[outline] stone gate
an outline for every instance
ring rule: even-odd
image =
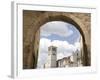
[[[83,49],[84,53],[82,59],[83,65],[86,66],[90,66],[91,64],[91,14],[89,13],[79,13],[73,12],[75,13],[67,12],[56,12],[50,11],[52,12],[48,11],[35,11],[27,10],[23,10],[23,69],[33,69],[37,67],[38,51],[39,47],[40,33],[40,27],[44,24],[51,21],[63,21],[71,24],[75,26],[78,30],[82,36],[83,42]]]

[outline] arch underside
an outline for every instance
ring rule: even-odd
[[[44,24],[51,21],[63,21],[69,23],[73,25],[77,28],[81,35],[83,40],[83,45],[84,49],[83,47],[84,51],[83,49],[84,52],[82,60],[83,61],[83,65],[86,66],[90,66],[91,64],[91,58],[90,54],[91,40],[90,41],[91,37],[90,22],[90,14],[88,13],[76,13],[60,12],[52,12],[36,11],[30,11],[24,10],[23,13],[23,25],[24,23],[23,28],[24,29],[23,32],[24,39],[23,44],[24,48],[23,49],[23,56],[24,54],[23,61],[23,68],[26,69],[33,69],[37,67],[38,52],[39,46],[39,35],[40,27]],[[28,21],[31,20],[30,22]],[[38,39],[37,37],[38,34]],[[27,29],[29,30],[26,30]]]

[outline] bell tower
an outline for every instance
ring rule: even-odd
[[[46,67],[51,68],[55,68],[56,66],[57,54],[57,47],[53,46],[49,46],[51,47],[48,47],[48,57],[47,62],[45,66]]]

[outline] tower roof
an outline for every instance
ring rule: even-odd
[[[53,47],[56,48],[58,47],[52,45],[47,48]]]

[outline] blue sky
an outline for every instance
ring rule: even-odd
[[[71,30],[72,31],[72,34],[71,35],[65,37],[65,36],[59,36],[59,35],[53,33],[50,35],[48,36],[41,35],[40,37],[42,38],[47,38],[53,41],[53,40],[62,40],[62,41],[68,41],[70,44],[74,44],[79,38],[80,37],[80,34],[79,31],[75,28],[75,26],[72,25],[73,24],[65,23],[65,22],[60,23],[60,25],[64,23],[65,25],[64,26],[66,26],[68,30],[66,31]],[[42,27],[45,27],[46,28],[45,26],[49,26],[49,24],[52,23],[50,22]],[[57,24],[58,23],[59,24],[60,21],[56,21],[56,23],[55,24]],[[61,26],[60,27],[61,27]]]

